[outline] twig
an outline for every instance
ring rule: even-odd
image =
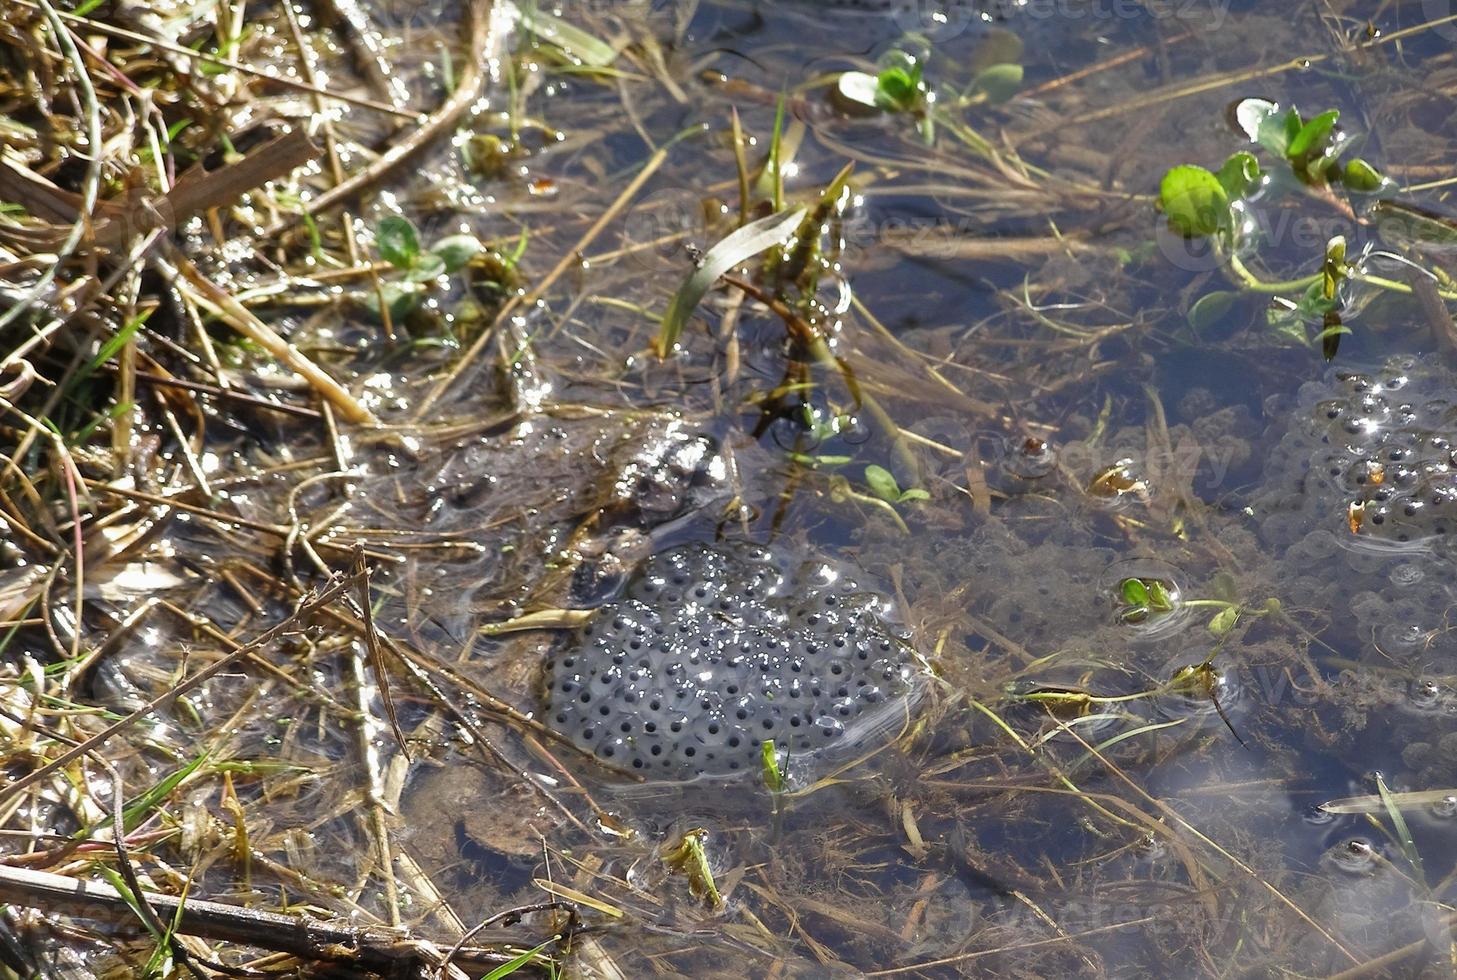
[[[178,919],[178,932],[216,941],[231,942],[286,953],[304,959],[342,963],[391,976],[418,975],[407,968],[422,966],[428,961],[421,947],[430,943],[400,930],[353,927],[340,920],[322,921],[229,905],[222,903],[149,892],[136,895],[162,920]],[[0,866],[0,902],[72,914],[112,914],[130,918],[134,914],[125,897],[108,884],[29,869]],[[481,966],[504,964],[514,958],[512,954],[474,945],[457,952],[454,957]],[[522,945],[502,937],[502,944]]]
[[[178,275],[179,286],[183,281],[193,290],[197,299],[223,317],[240,333],[266,350],[282,363],[306,380],[318,395],[339,411],[344,418],[353,423],[371,425],[376,423],[375,416],[345,388],[229,294],[206,278],[187,257],[169,244],[169,262]]]

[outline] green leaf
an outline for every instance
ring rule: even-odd
[[[1179,165],[1166,172],[1160,186],[1159,201],[1171,227],[1180,234],[1190,239],[1214,234],[1227,220],[1229,211],[1229,198],[1219,180],[1207,169],[1194,165]]]
[[[467,234],[458,234],[443,238],[436,242],[431,251],[442,261],[446,273],[453,274],[465,266],[478,254],[483,251],[483,246],[475,236]]]
[[[1326,147],[1330,135],[1340,114],[1338,110],[1328,110],[1305,123],[1291,139],[1286,151],[1286,157],[1293,162],[1309,160],[1320,155]]]
[[[971,93],[983,95],[987,101],[993,104],[1001,104],[1012,98],[1021,88],[1024,76],[1023,66],[1019,64],[1005,63],[991,66],[979,73],[972,82]]]
[[[1232,291],[1217,290],[1204,295],[1191,306],[1187,315],[1188,324],[1197,333],[1202,332],[1216,325],[1236,304],[1240,298],[1239,294]]]
[[[90,363],[85,373],[89,375],[117,354],[147,321],[157,308],[153,307],[145,310],[127,320],[112,337],[105,342]]]
[[[1150,579],[1145,582],[1148,591],[1150,607],[1158,611],[1167,612],[1172,611],[1174,607],[1172,597],[1164,583],[1158,579]]]
[[[1346,187],[1351,190],[1360,193],[1373,193],[1381,189],[1387,179],[1363,159],[1357,158],[1349,161],[1345,164],[1341,177]]]
[[[1254,155],[1247,151],[1240,151],[1231,155],[1215,175],[1231,200],[1246,196],[1257,184],[1262,176],[1258,161]]]
[[[675,295],[663,317],[652,347],[660,357],[666,356],[676,344],[689,316],[720,277],[745,260],[786,241],[791,237],[806,212],[804,207],[790,211],[773,214],[739,228],[711,248],[704,256],[698,268],[687,277]]]
[[[1304,125],[1298,112],[1292,107],[1282,118],[1283,137],[1285,146],[1285,155],[1289,155],[1290,145],[1298,135]]]
[[[1284,130],[1283,122],[1279,119],[1279,105],[1271,101],[1258,98],[1249,98],[1241,101],[1235,105],[1233,115],[1237,127],[1251,142],[1258,143],[1283,156],[1286,143],[1282,139],[1277,147],[1266,145],[1266,139],[1277,133],[1283,136]]]
[[[766,786],[772,793],[778,793],[783,791],[785,787],[785,781],[780,765],[778,752],[773,739],[766,739],[761,746],[761,770],[763,779]]]
[[[415,282],[383,282],[379,291],[382,296],[392,323],[400,323],[419,307],[423,298],[422,287]],[[379,318],[383,319],[380,309],[379,297],[372,292],[367,292],[363,299],[364,305]]]
[[[408,219],[397,215],[386,216],[379,223],[376,230],[377,246],[382,257],[389,263],[399,269],[407,269],[414,265],[420,255],[420,247],[418,235],[414,226]]]
[[[903,491],[897,499],[897,502],[908,502],[926,500],[930,499],[929,492],[921,488],[911,488]]]
[[[1121,581],[1120,592],[1123,600],[1128,606],[1145,607],[1149,605],[1150,597],[1147,587],[1144,582],[1134,576]]]
[[[1346,262],[1346,238],[1338,235],[1330,239],[1327,246],[1322,272],[1322,295],[1325,300],[1335,301],[1340,282],[1348,276],[1349,272]]]
[[[521,18],[522,26],[540,39],[558,47],[587,66],[601,69],[616,60],[617,52],[612,46],[581,29],[561,19],[541,11],[536,4],[528,4]]]
[[[445,273],[446,269],[444,260],[434,252],[423,252],[415,263],[408,271],[405,278],[412,282],[426,282],[434,279]]]
[[[1208,622],[1208,630],[1217,637],[1222,637],[1228,634],[1235,626],[1240,614],[1239,606],[1228,606],[1221,610]]]
[[[966,72],[973,77],[990,67],[1003,64],[1017,64],[1022,62],[1025,49],[1025,44],[1017,34],[1011,31],[996,27],[987,27],[980,31],[978,39],[965,63]]]
[[[885,468],[876,464],[870,464],[865,469],[864,476],[867,485],[876,496],[889,503],[898,502],[901,496],[901,490],[894,476]]]
[[[553,938],[495,968],[485,975],[481,980],[501,980],[523,968],[534,959],[545,949],[558,939]]]
[[[1391,821],[1404,854],[1414,871],[1419,882],[1425,882],[1425,873],[1422,859],[1398,803],[1388,787],[1381,773],[1377,772],[1375,778],[1381,802]]]
[[[1321,319],[1334,310],[1336,306],[1335,300],[1326,296],[1324,292],[1325,285],[1323,276],[1322,279],[1311,284],[1296,304],[1296,311],[1299,315],[1308,319]]]
[[[882,94],[891,99],[897,101],[909,100],[914,94],[914,83],[909,72],[902,67],[893,67],[881,71],[877,78],[878,87]]]

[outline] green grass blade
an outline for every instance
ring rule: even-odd
[[[1376,777],[1377,788],[1384,808],[1395,830],[1398,840],[1407,859],[1413,868],[1419,880],[1425,881],[1425,874],[1422,860],[1400,808],[1387,786],[1382,775],[1377,772]]]
[[[1441,788],[1429,790],[1394,793],[1388,791],[1381,795],[1366,795],[1336,799],[1321,804],[1319,808],[1323,812],[1335,814],[1356,814],[1389,812],[1390,807],[1407,808],[1441,803],[1447,798],[1457,796],[1457,788]]]
[[[518,956],[510,961],[497,967],[484,976],[483,980],[499,980],[517,971],[530,962],[548,946],[558,940],[554,938],[541,944],[535,948]]]
[[[601,68],[611,64],[617,57],[617,52],[612,46],[577,27],[542,11],[533,4],[523,14],[521,23],[524,28],[542,40],[557,46],[589,67]]]
[[[699,266],[679,288],[662,319],[653,347],[660,357],[665,356],[676,344],[689,316],[720,277],[745,260],[784,242],[792,235],[807,210],[802,207],[787,213],[777,213],[746,225],[733,232],[710,249]]]

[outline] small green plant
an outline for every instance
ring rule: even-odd
[[[382,292],[392,320],[403,319],[418,307],[425,293],[425,284],[444,276],[458,273],[485,250],[476,236],[465,234],[450,235],[437,240],[429,250],[422,248],[418,232],[412,222],[402,216],[392,215],[382,219],[376,227],[376,245],[382,259],[402,274],[402,280],[384,283]]]
[[[1277,335],[1320,346],[1327,358],[1334,357],[1341,337],[1350,331],[1342,322],[1341,310],[1349,305],[1343,289],[1345,283],[1360,283],[1386,292],[1410,294],[1411,285],[1372,274],[1365,266],[1371,250],[1366,248],[1354,263],[1348,255],[1347,237],[1338,234],[1327,241],[1319,271],[1295,280],[1269,281],[1252,272],[1244,259],[1260,244],[1253,239],[1254,220],[1266,199],[1294,189],[1348,219],[1355,219],[1351,197],[1386,191],[1391,185],[1370,162],[1348,154],[1355,138],[1338,128],[1339,111],[1332,109],[1308,118],[1263,99],[1245,99],[1234,108],[1233,118],[1238,130],[1276,162],[1273,170],[1265,170],[1254,151],[1234,151],[1216,171],[1194,164],[1183,164],[1166,171],[1159,185],[1158,202],[1172,232],[1186,239],[1209,239],[1217,262],[1235,289],[1210,291],[1189,307],[1188,320],[1196,332],[1221,318],[1246,294],[1270,296],[1265,322]],[[1457,299],[1457,293],[1438,291],[1444,300]]]
[[[771,793],[778,794],[783,792],[786,786],[786,782],[781,767],[779,753],[773,739],[766,739],[762,745],[761,750],[761,763],[762,777],[765,785]]]
[[[1285,161],[1296,178],[1309,185],[1342,184],[1347,190],[1359,193],[1371,193],[1381,189],[1388,183],[1371,164],[1360,158],[1347,158],[1344,154],[1354,141],[1354,137],[1338,129],[1339,110],[1331,109],[1305,120],[1294,107],[1282,111],[1279,105],[1264,99],[1250,98],[1237,103],[1234,110],[1236,123],[1249,139]]]
[[[922,136],[928,145],[934,141],[936,121],[949,121],[945,111],[950,108],[1000,104],[1012,98],[1023,84],[1023,67],[1019,62],[1022,51],[1021,41],[1006,31],[979,47],[971,63],[973,74],[965,90],[939,93],[929,84],[925,73],[927,56],[894,49],[882,58],[877,72],[846,71],[837,76],[835,94],[841,105],[850,110],[908,115],[916,119]]]
[[[889,504],[896,504],[929,499],[929,492],[920,488],[901,489],[891,472],[878,464],[871,464],[866,467],[864,472],[866,484],[877,497]]]
[[[840,98],[851,105],[893,113],[924,112],[933,98],[924,78],[924,62],[914,55],[901,51],[892,51],[883,58],[881,70],[874,75],[858,71],[847,71],[838,76],[836,89]]]
[[[1141,624],[1175,611],[1178,595],[1177,589],[1173,584],[1155,577],[1127,577],[1119,583],[1118,591],[1122,606],[1118,612],[1118,622],[1128,624]]]
[[[670,871],[685,875],[688,880],[690,893],[716,910],[723,907],[724,901],[717,888],[712,872],[706,848],[710,833],[705,828],[694,828],[686,831],[676,845],[664,854],[663,859]]]

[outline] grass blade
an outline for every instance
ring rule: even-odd
[[[1387,786],[1382,775],[1378,772],[1375,777],[1378,791],[1384,808],[1394,828],[1404,854],[1416,873],[1418,880],[1425,882],[1425,874],[1421,857],[1400,808]]]
[[[746,225],[733,232],[710,249],[700,264],[679,288],[662,319],[653,348],[660,358],[664,356],[675,346],[689,316],[720,277],[742,262],[774,246],[782,244],[790,238],[807,210],[802,207],[786,213],[777,213]]]
[[[1320,811],[1335,814],[1355,814],[1389,812],[1391,807],[1404,808],[1438,804],[1450,797],[1457,796],[1457,787],[1439,789],[1394,793],[1388,791],[1380,795],[1366,795],[1342,798],[1329,801],[1320,805]]]
[[[548,946],[557,941],[555,937],[520,955],[508,962],[497,967],[484,976],[483,980],[498,980],[516,972],[535,958]]]

